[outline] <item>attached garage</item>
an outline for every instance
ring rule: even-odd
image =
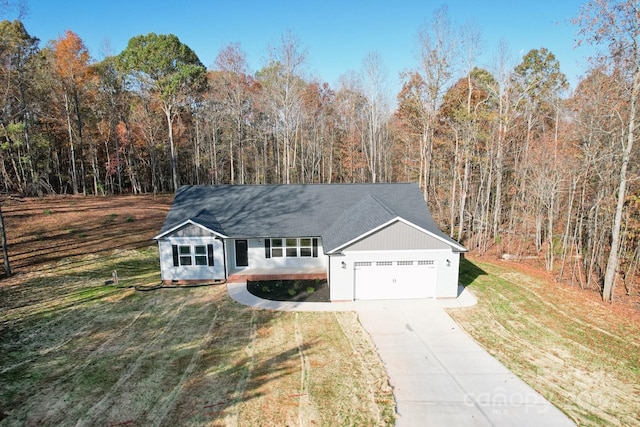
[[[354,263],[355,300],[427,298],[432,298],[436,296],[436,268],[434,260],[392,260],[388,261],[359,261]]]
[[[352,300],[442,298],[457,297],[458,281],[459,255],[466,249],[447,238],[418,226],[401,218],[396,218],[369,232],[362,235],[330,253],[329,283],[332,301]]]

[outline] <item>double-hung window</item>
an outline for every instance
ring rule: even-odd
[[[304,257],[318,257],[318,238],[272,238],[270,239],[265,239],[265,258],[280,258],[285,257],[289,258]]]
[[[312,239],[310,238],[300,238],[299,241],[299,256],[302,257],[311,257],[313,252],[312,249]]]
[[[271,245],[270,246],[270,252],[267,253],[267,257],[269,257],[278,258],[283,257],[283,239],[279,238],[274,238],[276,239],[265,239],[265,243],[270,241]]]
[[[294,238],[287,238],[286,241],[286,257],[297,257],[298,255],[298,239]]]
[[[178,246],[179,252],[179,265],[184,266],[188,266],[193,265],[192,255],[191,250],[191,246],[189,245],[180,245]]]
[[[206,246],[202,245],[195,245],[194,248],[194,253],[195,265],[198,266],[207,266],[208,264],[207,254],[207,250]]]
[[[203,245],[172,245],[173,259],[173,263],[175,267],[180,266],[213,266],[214,264],[213,244]]]

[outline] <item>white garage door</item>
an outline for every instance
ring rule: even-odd
[[[355,299],[363,300],[378,299],[402,299],[435,297],[436,275],[435,260],[417,260],[415,261],[371,261],[354,263],[355,273]]]

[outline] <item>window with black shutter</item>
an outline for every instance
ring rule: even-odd
[[[318,257],[318,238],[304,238],[277,238],[265,239],[264,243],[265,251],[265,258],[281,258],[284,256],[292,258],[293,257]]]
[[[198,267],[207,266],[214,266],[214,248],[213,244],[209,244],[205,245],[172,245],[173,267],[184,266],[194,266]]]

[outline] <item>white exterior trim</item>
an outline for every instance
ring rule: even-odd
[[[187,225],[193,225],[208,231],[216,236],[223,238],[227,238],[229,237],[210,229],[190,219],[187,220],[182,222],[168,230],[152,238],[152,240],[158,240],[166,236]]]
[[[322,239],[318,237],[318,244],[317,249],[318,253],[318,257],[285,257],[287,256],[266,258],[265,253],[264,238],[236,238],[224,240],[227,244],[227,257],[229,272],[230,274],[247,269],[269,269],[273,270],[273,274],[278,274],[279,269],[299,269],[303,272],[305,268],[322,268],[328,271],[328,256],[324,254],[322,247]],[[248,246],[248,266],[245,267],[236,265],[235,245],[235,240],[247,240]]]

